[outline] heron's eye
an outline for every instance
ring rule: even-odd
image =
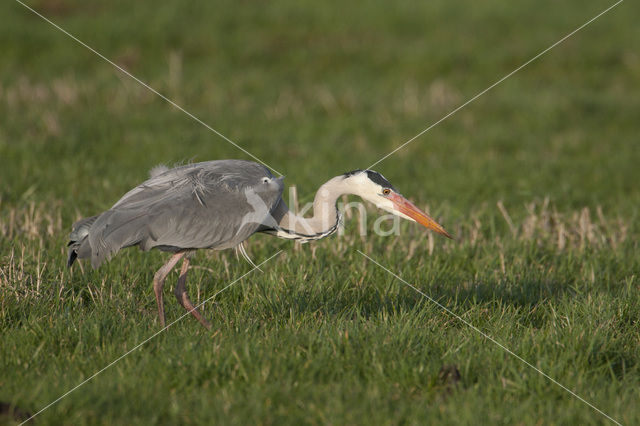
[[[264,183],[269,183],[270,179],[266,177],[264,177],[262,181]]]
[[[384,196],[385,195],[389,195],[391,192],[392,191],[388,188],[384,188],[382,192]]]

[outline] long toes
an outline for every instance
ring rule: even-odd
[[[181,296],[180,301],[184,308],[200,322],[206,329],[211,329],[211,325],[202,315],[193,304],[188,297],[185,291]]]
[[[213,329],[212,328],[212,325],[203,317],[200,315],[201,316],[197,317],[199,321],[203,326],[209,330]]]

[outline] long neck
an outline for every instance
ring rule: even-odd
[[[328,181],[319,188],[315,196],[313,204],[313,216],[309,217],[304,217],[307,212],[308,208],[302,210],[300,213],[296,214],[287,209],[283,202],[279,207],[280,213],[274,215],[283,234],[278,233],[278,235],[284,238],[305,239],[319,239],[331,234],[337,229],[339,219],[339,215],[337,207],[337,199],[343,194],[348,192],[343,182],[344,178],[341,175]]]

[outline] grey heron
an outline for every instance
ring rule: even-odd
[[[320,187],[314,198],[312,218],[297,215],[290,211],[282,198],[284,177],[277,178],[263,165],[245,160],[217,160],[155,170],[150,178],[128,192],[108,210],[95,216],[82,219],[73,225],[69,244],[67,264],[70,268],[76,259],[90,258],[93,267],[97,268],[123,248],[137,246],[145,252],[154,248],[174,254],[154,275],[153,284],[161,327],[165,327],[163,288],[166,277],[179,261],[183,261],[174,293],[179,303],[207,328],[212,326],[198,311],[189,298],[186,289],[186,279],[190,261],[189,253],[199,249],[220,250],[239,246],[254,233],[263,232],[282,238],[306,241],[321,239],[335,232],[341,220],[336,200],[343,194],[354,194],[393,214],[418,223],[447,237],[452,238],[442,226],[400,194],[380,173],[370,170],[357,170],[334,177]]]

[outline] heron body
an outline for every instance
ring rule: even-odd
[[[206,327],[211,326],[200,314],[190,301],[186,292],[186,279],[190,258],[185,254],[200,249],[220,250],[239,246],[254,233],[263,232],[282,238],[306,241],[324,238],[337,230],[340,218],[336,203],[341,194],[355,194],[394,214],[419,223],[449,237],[443,228],[399,194],[383,176],[371,170],[349,172],[332,178],[318,189],[313,204],[313,216],[308,218],[293,214],[282,199],[283,178],[275,178],[266,167],[258,163],[241,160],[217,160],[152,171],[152,177],[128,192],[108,210],[98,215],[80,220],[73,225],[69,244],[68,267],[77,259],[90,258],[93,267],[97,268],[123,248],[136,246],[145,251],[155,248],[174,253],[169,260],[154,276],[154,286],[161,325],[165,325],[164,307],[162,290],[166,277],[179,261],[183,262],[175,293],[178,301]]]

